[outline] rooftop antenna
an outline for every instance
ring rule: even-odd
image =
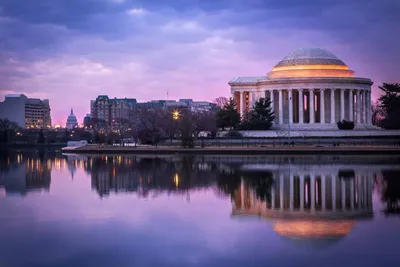
[[[167,102],[169,99],[168,100],[169,97],[169,93],[167,89]]]

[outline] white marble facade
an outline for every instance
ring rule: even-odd
[[[336,128],[336,122],[343,120],[354,121],[357,128],[372,128],[371,91],[372,83],[371,79],[354,77],[354,73],[339,59],[327,51],[320,49],[300,49],[291,54],[278,63],[267,76],[249,77],[237,77],[230,81],[232,97],[236,102],[238,110],[242,116],[244,112],[252,107],[255,101],[262,97],[271,99],[275,115],[274,128],[287,128],[289,123],[300,128],[321,129],[329,129]]]

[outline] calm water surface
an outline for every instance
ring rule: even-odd
[[[2,152],[0,158],[0,267],[25,266],[175,266],[400,266],[400,220],[398,207],[400,196],[400,158],[395,156],[385,157],[324,156],[290,157],[164,156],[156,158],[149,156],[110,156],[92,157],[69,155],[46,151]]]

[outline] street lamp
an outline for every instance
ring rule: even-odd
[[[177,110],[176,110],[172,112],[172,115],[173,119],[178,120],[180,116],[180,112]]]

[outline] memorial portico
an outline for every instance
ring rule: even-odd
[[[329,129],[336,128],[336,122],[343,120],[354,121],[357,128],[373,128],[371,118],[371,90],[372,80],[365,78],[358,78],[354,76],[354,71],[350,70],[342,61],[329,52],[321,49],[300,49],[291,54],[278,63],[267,76],[249,77],[238,77],[230,81],[232,96],[236,103],[239,113],[243,116],[244,112],[250,109],[256,100],[262,97],[269,98],[272,102],[272,107],[275,113],[274,128],[286,128],[288,124],[294,124],[300,128],[321,129]]]

